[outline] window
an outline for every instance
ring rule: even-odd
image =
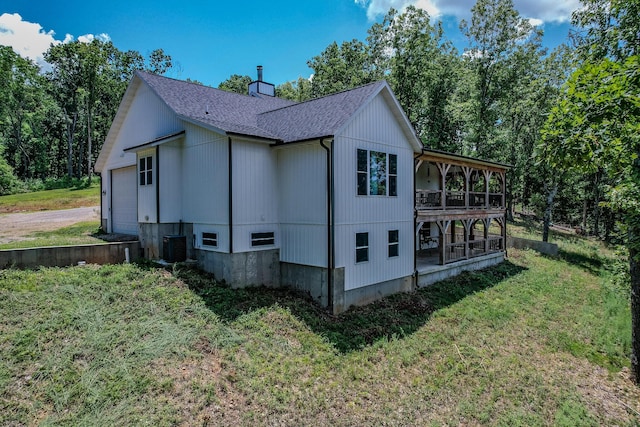
[[[251,246],[260,246],[273,245],[275,242],[274,236],[274,232],[262,232],[258,233],[251,233]]]
[[[357,183],[358,187],[357,192],[358,195],[368,195],[367,188],[368,175],[368,171],[367,160],[368,154],[367,150],[357,149]]]
[[[202,245],[205,246],[216,247],[218,246],[217,237],[217,233],[207,232],[203,232],[202,235]]]
[[[139,160],[139,181],[141,186],[148,185],[152,185],[153,181],[152,180],[152,172],[153,168],[152,163],[152,159],[151,155],[146,157],[141,157]]]
[[[389,190],[389,196],[397,196],[397,154],[389,154],[389,184],[388,182]]]
[[[357,195],[397,196],[397,155],[382,152],[357,149]]]
[[[369,250],[368,233],[364,232],[365,233],[356,233],[356,263],[365,262],[369,260]]]
[[[388,230],[388,257],[399,257],[399,235],[398,230]]]

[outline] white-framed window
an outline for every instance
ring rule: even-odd
[[[153,156],[147,156],[139,159],[139,186],[152,185],[153,183]]]
[[[369,232],[361,232],[356,234],[355,249],[355,258],[357,263],[367,262],[369,259]]]
[[[399,230],[388,230],[388,258],[395,257],[399,257]]]
[[[218,238],[217,233],[211,232],[202,232],[202,245],[208,247],[218,247]]]
[[[371,150],[357,149],[357,195],[393,196],[397,196],[397,155],[378,151]]]
[[[259,232],[255,233],[251,233],[251,247],[274,245],[275,243],[275,237],[274,232]]]

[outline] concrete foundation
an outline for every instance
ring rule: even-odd
[[[248,286],[258,286],[262,285],[270,287],[279,287],[281,282],[280,273],[279,249],[236,253],[231,254],[211,251],[195,250],[195,253],[199,268],[213,274],[217,280],[223,280],[235,288],[240,288]]]
[[[328,293],[327,268],[282,262],[280,263],[281,277],[281,285],[287,287],[305,292],[309,294],[312,300],[324,307],[329,306]]]
[[[0,250],[0,268],[15,267],[19,268],[54,267],[62,267],[76,265],[81,262],[96,264],[110,264],[123,263],[125,259],[125,249],[129,250],[130,261],[137,259],[139,252],[139,241],[123,242],[88,245],[31,248],[27,249]]]
[[[459,261],[451,264],[432,266],[418,270],[418,287],[423,287],[458,275],[464,271],[470,271],[483,269],[500,263],[504,261],[504,252],[498,252],[491,254],[466,260]]]
[[[141,250],[144,252],[142,256],[149,259],[162,259],[164,254],[162,252],[163,237],[169,235],[185,235],[187,247],[187,258],[195,258],[193,243],[193,224],[189,223],[164,223],[160,224],[144,223],[140,223],[139,226],[140,233],[139,237]]]
[[[351,290],[344,291],[344,274],[342,274],[342,281],[338,280],[334,282],[334,298],[333,313],[336,314],[342,313],[352,306],[356,306],[365,305],[390,295],[402,292],[410,292],[414,290],[414,283],[413,276],[408,276],[388,281],[382,282]]]

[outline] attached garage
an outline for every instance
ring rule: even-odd
[[[111,232],[115,233],[133,235],[138,235],[137,208],[137,193],[136,166],[129,167],[111,170],[111,186],[112,190],[111,205],[111,221],[112,223]]]

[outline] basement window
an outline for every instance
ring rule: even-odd
[[[356,233],[356,263],[360,263],[365,262],[369,260],[369,241],[367,232],[360,233]]]
[[[203,232],[202,235],[202,244],[203,246],[216,247],[218,246],[217,233],[207,232]]]
[[[399,235],[398,230],[388,230],[388,257],[399,257]]]
[[[141,157],[139,160],[139,182],[140,186],[152,185],[153,181],[152,178],[153,165],[152,167],[153,159],[151,155],[146,157]]]
[[[255,247],[256,246],[261,246],[274,245],[275,243],[274,232],[260,232],[258,233],[251,233],[251,246]]]

